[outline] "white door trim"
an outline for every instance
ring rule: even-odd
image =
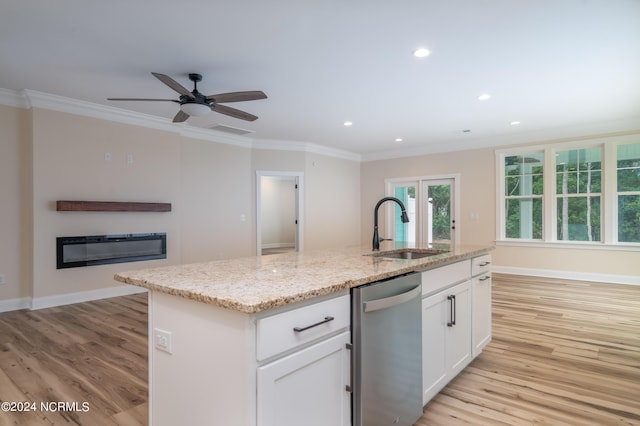
[[[263,176],[280,177],[295,177],[297,186],[296,197],[296,251],[302,251],[304,246],[303,225],[303,202],[304,198],[303,193],[303,187],[304,173],[292,171],[272,171],[256,170],[256,255],[260,257],[262,249],[261,202],[262,195],[261,192],[261,179]]]

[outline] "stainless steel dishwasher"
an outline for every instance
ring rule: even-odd
[[[411,425],[422,416],[422,349],[421,292],[421,276],[418,272],[357,287],[352,289],[352,326],[353,426],[380,426]]]

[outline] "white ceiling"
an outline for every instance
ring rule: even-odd
[[[198,87],[204,94],[259,89],[269,95],[267,100],[228,104],[260,117],[252,123],[215,113],[186,121],[188,126],[209,127],[220,124],[251,130],[253,140],[305,142],[348,151],[370,157],[397,151],[408,153],[523,142],[612,131],[640,129],[640,0],[188,0],[178,1],[24,0],[3,2],[0,14],[0,88],[14,90],[27,89],[172,119],[179,105],[169,102],[112,102],[107,97],[178,98],[177,94],[151,75],[151,71],[167,74],[191,90],[187,72],[199,72],[205,77]],[[431,55],[418,60],[411,53],[420,45],[431,49]],[[493,97],[482,102],[476,98],[485,91]],[[350,128],[342,125],[346,119],[355,123]]]

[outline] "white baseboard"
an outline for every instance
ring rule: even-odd
[[[492,265],[492,272],[514,275],[535,276],[547,278],[551,278],[597,282],[616,284],[640,285],[640,276],[619,275],[569,271],[552,270],[525,268],[500,266]]]
[[[29,309],[31,306],[31,297],[25,297],[23,298],[19,298],[4,300],[0,300],[0,312],[16,311],[14,310]]]
[[[70,304],[115,297],[147,292],[147,290],[138,286],[126,285],[115,287],[113,287],[88,291],[51,296],[33,298],[31,308],[33,310]]]
[[[0,312],[4,312],[22,309],[29,309],[33,310],[84,302],[147,292],[147,290],[138,286],[126,285],[121,286],[80,292],[33,298],[30,297],[5,300],[0,300]]]
[[[295,243],[270,243],[268,244],[262,244],[262,248],[264,249],[283,248],[295,248]]]

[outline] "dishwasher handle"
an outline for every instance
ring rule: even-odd
[[[380,310],[385,309],[407,302],[412,299],[420,295],[421,295],[421,286],[419,285],[414,288],[406,292],[396,295],[380,299],[368,301],[363,302],[363,311],[366,313]]]

